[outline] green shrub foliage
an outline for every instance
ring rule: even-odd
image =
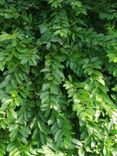
[[[117,80],[117,0],[97,0],[93,1],[87,0],[0,0],[0,156],[88,156],[117,156]]]

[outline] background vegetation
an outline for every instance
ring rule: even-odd
[[[117,81],[117,0],[97,0],[93,1],[89,0],[0,0],[0,88],[0,156],[88,156],[117,156]]]

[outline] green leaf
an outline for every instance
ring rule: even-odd
[[[78,151],[79,156],[84,156],[85,154],[84,150],[82,149],[84,148],[79,148]]]

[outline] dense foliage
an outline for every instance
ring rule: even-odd
[[[93,1],[87,0],[0,0],[0,88],[0,156],[88,156],[117,156],[117,81],[117,0],[97,0]]]

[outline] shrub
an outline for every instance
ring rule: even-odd
[[[117,2],[114,0],[98,0],[96,1],[80,0],[8,0],[1,0],[0,3],[0,87],[0,156],[78,156],[117,156],[117,111],[116,106],[117,98],[117,26]]]

